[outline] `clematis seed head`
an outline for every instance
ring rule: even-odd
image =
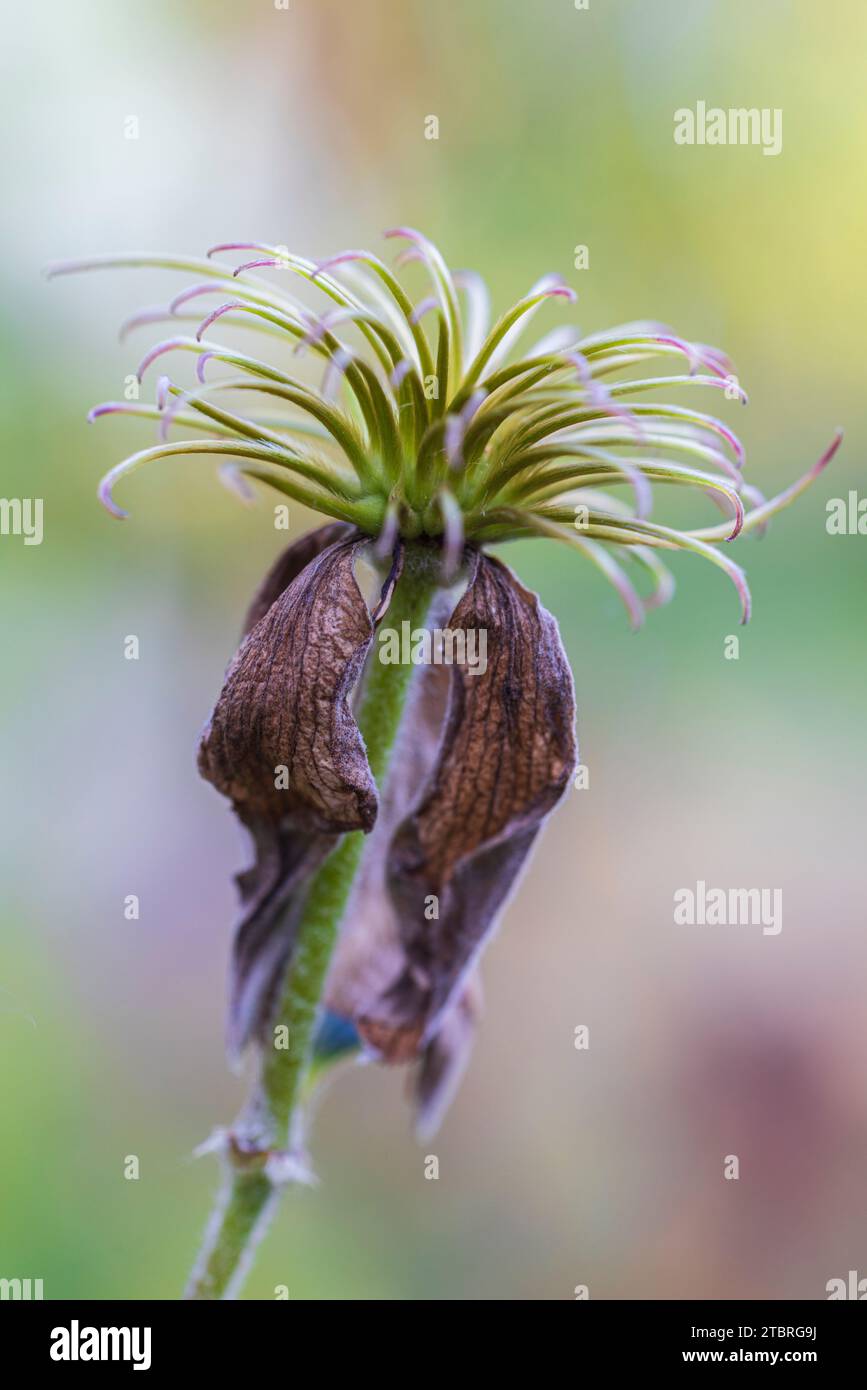
[[[487,286],[475,271],[453,272],[433,242],[411,227],[397,227],[384,235],[406,243],[392,269],[372,252],[357,248],[310,260],[263,242],[224,242],[199,259],[147,254],[108,256],[50,266],[49,276],[113,266],[154,265],[188,272],[196,278],[160,311],[151,307],[127,322],[124,331],[156,321],[189,318],[197,325],[194,337],[172,336],[151,348],[138,369],[140,379],[159,356],[194,354],[200,390],[163,415],[159,442],[114,466],[99,495],[112,516],[127,516],[113,501],[114,486],[127,474],[151,460],[209,453],[231,463],[234,478],[248,477],[368,535],[439,539],[454,554],[455,536],[481,547],[530,536],[560,540],[593,562],[621,597],[634,627],[674,591],[662,553],[683,550],[716,563],[736,585],[744,621],[751,607],[744,571],[726,553],[725,542],[757,530],[804,489],[836,451],[839,433],[816,467],[769,502],[742,479],[745,451],[733,429],[715,416],[670,400],[686,390],[722,388],[731,400],[746,401],[727,355],[652,321],[633,322],[588,335],[563,327],[522,348],[530,321],[548,304],[573,301],[576,294],[556,275],[545,276],[491,324]],[[715,500],[732,520],[688,529],[664,525],[657,517],[653,493],[674,486]],[[244,327],[292,349],[288,364],[278,351],[255,357],[212,340],[211,332],[241,315]],[[301,350],[322,362],[320,383],[296,376],[294,365]],[[161,376],[154,408],[138,404],[131,413],[161,415],[171,383]],[[203,318],[180,313],[191,299],[211,295],[218,300]],[[399,276],[410,266],[430,283],[413,297]],[[318,313],[300,298],[305,284],[324,302]],[[123,412],[122,402],[96,407],[90,418]],[[220,365],[234,375],[205,379],[207,363]],[[220,409],[213,397],[227,393],[242,404]],[[238,264],[216,258],[255,253]],[[285,411],[275,421],[262,409]]]
[[[562,324],[527,346],[526,331],[536,316],[577,297],[558,276],[544,276],[492,323],[487,287],[475,272],[452,272],[434,243],[410,227],[385,233],[406,244],[393,268],[371,251],[352,249],[313,261],[265,243],[231,242],[212,247],[205,259],[136,254],[62,263],[49,274],[141,264],[180,270],[195,278],[162,309],[150,307],[126,322],[124,333],[153,322],[191,321],[196,331],[164,338],[145,353],[139,379],[161,358],[154,403],[105,402],[89,418],[131,413],[155,420],[159,441],[117,464],[100,484],[99,498],[114,517],[126,516],[112,496],[119,481],[150,460],[215,456],[224,481],[246,501],[255,481],[328,518],[279,557],[254,597],[238,650],[201,741],[199,771],[230,803],[253,843],[252,865],[237,878],[242,906],[233,948],[228,1037],[234,1053],[252,1041],[264,1046],[296,941],[308,884],[342,836],[357,831],[368,837],[326,984],[319,1053],[330,1058],[360,1048],[386,1063],[412,1063],[419,1132],[435,1129],[461,1074],[480,1008],[478,963],[543,824],[568,787],[577,758],[573,681],[554,618],[488,548],[533,536],[569,544],[613,584],[634,628],[675,593],[663,554],[683,550],[717,565],[734,583],[745,622],[752,606],[747,580],[728,546],[790,504],[821,473],[840,445],[840,432],[807,473],[769,501],[743,477],[745,449],[728,423],[682,402],[682,391],[713,390],[743,404],[747,399],[725,354],[654,322],[638,321],[588,335]],[[378,786],[355,715],[379,627],[406,568],[427,566],[447,630],[486,636],[485,668],[429,667],[418,673],[389,776]],[[674,486],[719,506],[724,520],[683,530],[658,519],[658,499]],[[381,570],[380,601],[368,606],[355,572],[363,555]],[[212,337],[241,327],[266,339],[257,355]],[[184,385],[164,373],[168,354],[192,357],[195,383]],[[204,317],[186,306],[212,294]],[[403,271],[424,281],[412,294]]]

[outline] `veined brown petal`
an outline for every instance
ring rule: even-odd
[[[505,566],[495,559],[474,551],[469,585],[449,621],[452,630],[487,633],[487,669],[473,674],[458,664],[452,668],[449,706],[437,760],[413,812],[399,826],[388,849],[385,875],[396,912],[402,969],[356,1019],[363,1038],[389,1061],[403,1061],[434,1039],[445,1013],[456,999],[515,882],[544,819],[563,795],[576,761],[575,710],[572,678],[555,620]]]
[[[246,635],[231,666],[199,750],[200,773],[228,798],[254,840],[255,863],[238,877],[243,912],[236,928],[230,992],[229,1045],[234,1052],[265,1026],[291,949],[303,887],[342,831],[372,828],[377,812],[377,792],[349,702],[372,638],[374,627],[352,567],[364,540],[342,526],[326,526],[296,542],[279,558],[256,595],[247,618]]]
[[[232,800],[239,815],[277,822],[301,815],[304,824],[331,833],[372,827],[376,815],[377,792],[349,702],[373,635],[373,624],[354,575],[353,561],[364,540],[346,539],[331,545],[308,563],[247,634],[231,666],[200,748],[199,767],[202,775]]]

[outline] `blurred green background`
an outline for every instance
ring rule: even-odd
[[[3,811],[0,976],[0,1276],[44,1278],[46,1298],[178,1297],[216,1180],[212,1159],[189,1156],[216,1123],[230,1121],[244,1093],[221,1054],[224,976],[242,847],[224,804],[195,775],[195,748],[253,587],[280,544],[268,505],[246,511],[216,483],[211,462],[154,465],[121,489],[132,518],[118,526],[95,503],[95,482],[114,461],[153,438],[145,421],[84,422],[91,403],[118,396],[152,336],[115,341],[120,318],[186,283],[152,271],[44,283],[39,268],[52,258],[126,248],[201,253],[217,240],[265,239],[314,256],[375,242],[395,222],[423,227],[453,263],[483,270],[500,307],[550,269],[578,288],[583,330],[648,315],[731,352],[752,404],[721,408],[745,439],[749,478],[769,493],[805,471],[842,423],[847,439],[830,472],[762,539],[737,543],[756,601],[737,662],[722,658],[738,605],[725,577],[696,559],[675,557],[679,595],[632,637],[613,591],[566,547],[527,542],[507,556],[559,618],[574,667],[589,791],[573,794],[552,821],[485,964],[487,1014],[467,1078],[441,1133],[422,1150],[411,1139],[401,1074],[369,1067],[343,1073],[323,1098],[313,1137],[320,1187],[286,1200],[245,1296],[344,1299],[569,1299],[580,1283],[596,1298],[824,1297],[828,1279],[867,1269],[867,1010],[864,887],[866,538],[825,533],[825,500],[864,485],[865,107],[862,99],[867,10],[858,0],[592,0],[587,12],[567,0],[306,0],[178,4],[53,0],[6,8],[0,74],[6,227],[2,277],[2,495],[45,498],[45,543],[0,537]],[[674,927],[672,893],[697,881],[783,887],[784,929]],[[672,111],[696,103],[783,108],[784,152],[674,145]],[[740,1156],[740,1181],[723,1181],[724,1155]],[[439,1155],[440,1181],[424,1180],[424,1153]],[[139,635],[141,660],[123,660],[123,638]],[[125,921],[123,898],[140,895],[141,920]],[[576,1025],[590,1026],[590,1051],[573,1049]],[[589,246],[590,269],[573,270],[575,245]],[[139,1156],[140,1180],[124,1180],[124,1157]],[[440,118],[440,139],[423,138],[429,114]]]

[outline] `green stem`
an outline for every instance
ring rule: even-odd
[[[304,1080],[311,1061],[313,1033],[330,961],[364,848],[365,834],[354,831],[343,836],[310,883],[283,992],[274,1019],[275,1028],[285,1026],[286,1048],[273,1048],[263,1057],[258,1085],[235,1129],[222,1143],[225,1179],[184,1298],[195,1300],[214,1300],[234,1297],[247,1270],[255,1245],[264,1233],[277,1206],[281,1189],[294,1177],[291,1164],[281,1170],[279,1149],[290,1148]],[[358,720],[373,777],[382,790],[414,671],[412,664],[387,664],[377,660],[375,647],[368,662]],[[403,572],[395,587],[387,613],[388,627],[398,629],[408,620],[412,629],[424,626],[438,578],[439,555],[434,547],[407,545]]]

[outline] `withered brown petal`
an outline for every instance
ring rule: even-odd
[[[373,626],[353,573],[353,561],[362,539],[339,523],[304,536],[279,557],[254,599],[245,628],[247,634],[227,674],[225,684],[199,748],[200,773],[228,797],[253,839],[255,863],[237,878],[243,911],[236,927],[231,977],[228,1042],[234,1053],[266,1026],[293,941],[305,884],[343,829],[371,829],[377,810],[376,789],[348,701],[372,638]]]
[[[199,766],[202,775],[231,800],[243,818],[260,818],[277,823],[289,817],[303,817],[302,824],[329,832],[371,828],[376,815],[377,793],[349,700],[373,636],[373,624],[354,575],[353,562],[363,540],[345,539],[331,545],[314,557],[277,597],[245,637],[227,673],[225,684],[200,745]]]
[[[437,761],[414,810],[397,829],[387,855],[386,877],[397,916],[403,968],[357,1021],[363,1037],[388,1060],[402,1060],[414,1047],[432,1041],[445,1011],[456,998],[515,881],[543,821],[565,791],[576,760],[574,691],[571,673],[555,620],[505,566],[490,556],[474,553],[469,584],[450,620],[452,630],[486,632],[487,668],[474,674],[460,665],[453,666],[449,705]],[[425,910],[436,899],[437,916]]]

